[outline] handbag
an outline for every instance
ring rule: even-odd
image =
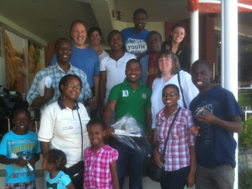
[[[146,172],[147,176],[151,178],[151,180],[158,182],[161,182],[162,178],[166,175],[165,174],[164,166],[160,167],[156,165],[153,154],[152,154],[147,163],[146,168]],[[160,160],[164,165],[165,161],[165,153],[168,140],[170,132],[176,117],[181,108],[179,108],[176,113],[172,121],[170,128],[169,128],[165,143],[164,149],[160,158]]]
[[[82,160],[68,168],[65,168],[64,172],[70,177],[72,181],[75,186],[75,187],[83,184],[84,178],[84,161]],[[80,123],[81,129],[81,142],[82,146],[81,151],[82,151],[81,156],[82,158],[80,159],[83,159],[83,134],[82,125],[78,109],[77,110],[77,111]]]

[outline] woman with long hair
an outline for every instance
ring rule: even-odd
[[[186,41],[185,37],[186,35],[185,28],[186,27],[181,24],[175,24],[172,28],[171,30],[169,39],[167,41],[163,42],[162,49],[169,49],[174,53],[176,54],[179,60],[179,62],[181,70],[188,71],[186,72],[190,73],[191,53],[191,49],[186,45]]]

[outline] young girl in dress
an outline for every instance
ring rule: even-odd
[[[87,189],[95,188],[104,189],[119,189],[119,185],[117,171],[117,166],[118,152],[114,149],[104,143],[105,129],[105,125],[102,120],[97,118],[89,121],[87,125],[88,129],[88,135],[90,140],[91,146],[86,149],[84,153],[85,168],[84,173],[84,188]]]
[[[187,109],[183,108],[179,109],[180,108],[177,103],[180,97],[179,90],[177,86],[173,84],[168,84],[163,88],[162,93],[162,100],[165,106],[156,116],[156,133],[157,137],[154,151],[153,153],[155,162],[159,167],[164,166],[165,172],[165,178],[162,179],[160,183],[162,189],[183,189],[187,183],[187,187],[193,187],[195,180],[196,156],[194,144],[195,142],[195,137],[190,133],[190,129],[193,125],[193,119],[191,111]],[[167,141],[166,148],[164,155],[165,162],[163,164],[160,158],[163,152],[169,128],[171,130]],[[175,117],[174,123],[172,124],[174,117]]]
[[[48,171],[48,173],[46,175],[46,181],[47,189],[75,189],[75,188],[69,176],[62,171],[63,170],[64,170],[66,163],[66,156],[63,151],[55,149],[50,149],[46,154],[44,159],[42,163],[42,167],[43,169]]]
[[[5,134],[1,142],[0,147],[0,162],[7,165],[6,166],[5,189],[35,189],[36,187],[35,181],[36,177],[35,163],[39,160],[40,146],[39,142],[37,138],[37,134],[28,130],[28,126],[30,122],[30,113],[27,109],[23,108],[19,108],[14,112],[13,121],[15,127],[9,132]],[[1,185],[0,188],[4,188]]]

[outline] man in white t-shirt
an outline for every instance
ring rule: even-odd
[[[109,56],[104,57],[101,61],[100,66],[100,87],[99,94],[101,109],[101,113],[103,113],[104,108],[107,103],[107,99],[110,91],[113,86],[123,82],[126,76],[125,75],[126,63],[131,59],[136,59],[135,55],[125,52],[124,53],[123,46],[123,38],[121,34],[118,30],[112,30],[108,36],[108,42],[111,49]]]

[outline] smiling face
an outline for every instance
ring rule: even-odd
[[[93,147],[97,149],[102,148],[100,147],[104,146],[104,142],[103,139],[105,135],[105,130],[103,130],[102,125],[98,124],[91,124],[93,125],[89,125],[88,130],[88,134],[90,142],[92,146]]]
[[[139,63],[135,61],[131,61],[127,63],[125,73],[126,77],[128,82],[138,82],[141,74],[141,70],[140,63]]]
[[[172,67],[173,66],[172,62],[172,58],[169,56],[162,56],[164,57],[160,57],[158,60],[158,67],[162,75],[164,75],[168,73],[171,73]]]
[[[93,31],[90,36],[90,42],[92,46],[99,46],[100,42],[102,38],[102,37],[99,33],[98,31]]]
[[[135,15],[133,19],[134,25],[135,25],[135,29],[136,31],[141,32],[143,31],[147,22],[147,18],[146,14],[142,13],[139,13]]]
[[[161,51],[161,48],[162,42],[159,35],[157,34],[150,34],[149,36],[148,34],[147,41],[147,45],[149,53],[152,54],[159,53],[157,52]]]
[[[182,42],[186,34],[184,28],[179,26],[177,28],[176,26],[172,32],[171,30],[172,41],[176,43],[178,43]]]
[[[192,68],[191,73],[192,77],[192,81],[197,88],[199,89],[200,93],[202,93],[210,89],[211,87],[211,83],[210,79],[212,74],[208,67],[204,64],[203,63],[201,64],[193,65]]]
[[[74,77],[70,77],[67,79],[65,84],[61,85],[61,89],[63,94],[65,98],[66,99],[70,100],[73,101],[71,100],[76,100],[78,97],[80,93],[82,88],[81,89],[81,84],[78,78]]]
[[[85,26],[81,23],[77,22],[77,23],[73,25],[71,32],[71,36],[73,40],[74,45],[79,48],[85,48],[85,43],[87,35],[87,31]]]
[[[109,43],[110,48],[111,46],[111,50],[118,51],[118,50],[122,50],[123,42],[123,40],[121,34],[118,32],[113,32],[115,33],[111,33],[109,37],[109,41],[108,41]]]
[[[179,95],[179,91],[173,87],[167,87],[163,90],[162,95],[162,100],[165,106],[168,107],[176,107],[177,105],[177,101],[178,101],[180,97]]]
[[[15,133],[21,135],[23,135],[27,133],[29,122],[30,124],[30,115],[25,111],[20,111],[14,114],[13,122],[15,126]]]
[[[69,63],[69,59],[70,59],[72,54],[72,50],[71,43],[67,40],[63,39],[58,41],[57,41],[55,49],[55,53],[56,55],[57,61],[59,64],[64,63]]]

